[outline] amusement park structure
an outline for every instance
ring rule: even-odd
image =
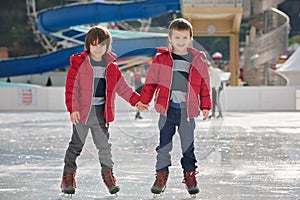
[[[4,79],[24,75],[45,73],[68,65],[68,59],[71,54],[82,51],[84,38],[90,24],[117,22],[129,20],[143,20],[143,24],[147,26],[151,25],[151,18],[170,12],[179,12],[193,24],[195,36],[229,37],[230,61],[230,85],[237,86],[241,66],[243,69],[245,80],[249,85],[285,85],[286,81],[281,75],[271,71],[270,65],[284,53],[288,46],[289,18],[275,7],[284,0],[176,0],[170,0],[163,2],[159,0],[123,1],[115,2],[82,1],[84,0],[70,1],[65,5],[38,11],[36,9],[35,0],[26,0],[28,21],[37,39],[45,49],[46,53],[41,55],[37,55],[0,60],[0,78]],[[119,58],[123,58],[135,56],[155,56],[155,47],[167,44],[167,35],[163,33],[122,31],[112,30],[114,40],[113,47]],[[239,39],[240,26],[242,19],[249,21],[250,29],[243,51],[243,57],[241,58]],[[270,73],[274,73],[273,79],[270,81]]]

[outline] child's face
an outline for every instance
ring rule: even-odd
[[[105,54],[107,47],[106,48],[106,43],[105,41],[99,44],[98,40],[94,42],[95,43],[90,44],[90,51],[91,55],[94,60],[101,60],[103,55]]]
[[[190,46],[192,39],[190,36],[190,31],[188,30],[172,30],[171,35],[170,37],[169,35],[169,40],[173,47],[173,52],[179,54],[187,54],[187,48]]]

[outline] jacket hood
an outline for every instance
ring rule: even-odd
[[[198,51],[197,49],[193,48],[188,48],[188,52],[192,54],[195,57],[206,57],[206,54],[202,51]],[[167,53],[171,53],[173,48],[171,47],[173,46],[168,46],[170,47],[159,47],[155,50],[157,50],[157,53],[162,53],[160,54]]]
[[[86,50],[84,51],[83,52],[78,54],[74,54],[71,58],[71,63],[75,62],[78,63],[82,63],[88,56],[89,55],[87,51]],[[108,63],[114,62],[116,59],[116,55],[112,52],[107,52],[104,56],[104,58],[107,62]]]

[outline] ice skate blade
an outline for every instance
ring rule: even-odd
[[[162,193],[158,194],[153,194],[153,199],[157,199],[162,198]]]
[[[191,194],[191,199],[196,199],[197,198],[196,194]]]
[[[72,199],[72,194],[68,194],[64,193],[60,196],[63,198]]]

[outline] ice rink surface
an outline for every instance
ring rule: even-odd
[[[198,161],[198,179],[200,191],[196,199],[223,200],[295,200],[300,199],[300,112],[231,112],[225,114],[225,118],[202,121],[200,116],[197,120],[195,140],[196,154]],[[62,172],[64,155],[71,135],[71,125],[67,112],[25,112],[11,113],[1,112],[0,117],[0,200],[60,200],[60,184]],[[153,199],[150,189],[153,183],[155,175],[154,167],[156,154],[155,149],[158,143],[158,130],[157,125],[158,115],[154,112],[142,113],[144,120],[134,120],[135,112],[125,112],[116,114],[116,120],[110,124],[110,131],[113,155],[115,176],[120,187],[118,200],[148,200]],[[77,192],[72,198],[78,200],[112,200],[116,197],[109,194],[102,181],[100,174],[100,168],[95,147],[89,133],[84,150],[78,159],[77,182]],[[174,138],[172,156],[173,164],[171,168],[166,191],[160,198],[166,200],[174,199],[179,200],[186,200],[190,198],[182,182],[183,176],[180,164],[181,152],[178,134]]]

